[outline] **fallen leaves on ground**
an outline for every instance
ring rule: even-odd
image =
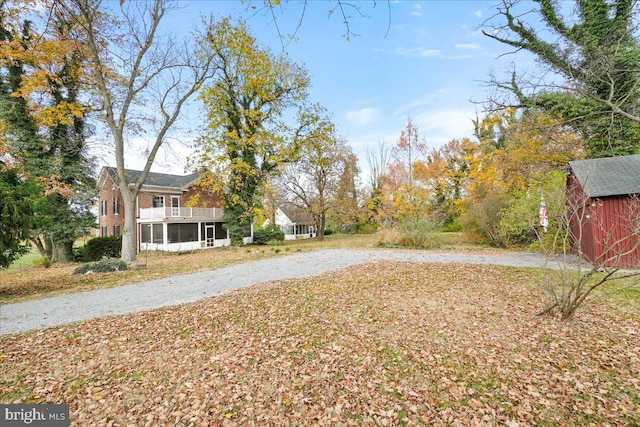
[[[0,337],[0,400],[4,403],[70,403],[72,425],[390,425],[520,425],[639,425],[640,419],[640,315],[637,307],[619,307],[605,300],[586,307],[571,324],[536,316],[543,297],[535,283],[542,276],[534,270],[491,266],[447,265],[381,262],[359,266],[311,278],[269,283],[196,303],[131,315],[106,318],[25,334]]]

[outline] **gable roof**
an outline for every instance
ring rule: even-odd
[[[313,217],[306,211],[302,209],[290,204],[286,204],[279,207],[283,214],[287,216],[292,223],[301,224],[313,224],[314,222]]]
[[[191,186],[199,178],[201,174],[197,173],[186,175],[177,175],[153,172],[149,172],[143,186],[148,187],[159,187],[183,190]],[[128,183],[136,182],[140,176],[142,172],[137,170],[125,169],[125,173]],[[101,178],[104,172],[105,173],[111,176],[112,180],[117,183],[117,169],[114,167],[103,167],[101,174]],[[103,180],[99,178],[98,185],[99,186],[103,185]]]
[[[640,194],[640,154],[634,155],[582,160],[569,162],[569,166],[578,181],[584,192],[589,197],[604,197],[608,196]]]

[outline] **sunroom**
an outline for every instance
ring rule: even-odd
[[[154,250],[178,252],[225,246],[231,243],[227,232],[223,226],[223,210],[215,208],[174,208],[156,208],[140,209],[140,215],[138,219],[140,250]]]

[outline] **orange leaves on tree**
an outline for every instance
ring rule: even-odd
[[[59,38],[32,37],[25,40],[16,34],[12,41],[0,41],[0,66],[22,66],[22,76],[21,85],[11,95],[25,99],[37,122],[42,126],[53,126],[71,124],[75,118],[81,118],[84,114],[83,106],[78,103],[71,103],[63,101],[54,101],[56,89],[66,86],[60,76],[60,71],[64,68],[66,73],[75,73],[74,78],[85,71],[81,66],[73,67],[68,67],[69,60],[73,61],[74,56],[82,46],[60,34],[55,35]]]
[[[71,198],[75,193],[69,184],[62,182],[60,176],[55,175],[48,177],[39,177],[36,179],[40,185],[44,188],[45,195],[48,195],[56,193],[66,198]]]

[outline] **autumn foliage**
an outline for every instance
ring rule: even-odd
[[[548,114],[533,111],[519,113],[515,110],[506,110],[500,113],[488,115],[476,122],[476,139],[465,138],[454,140],[427,153],[423,137],[419,136],[419,129],[410,119],[393,151],[394,155],[384,176],[383,183],[371,206],[375,206],[379,224],[386,228],[397,228],[409,220],[430,223],[434,230],[456,231],[461,229],[481,241],[502,247],[520,244],[530,244],[536,240],[535,230],[541,193],[564,186],[563,172],[567,162],[583,156],[583,141]],[[409,144],[409,136],[414,139]]]

